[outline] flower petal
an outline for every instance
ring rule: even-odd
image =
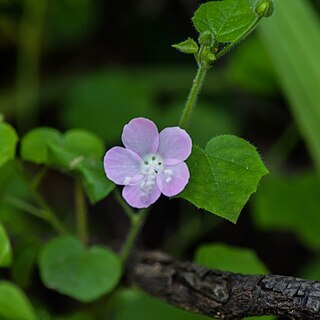
[[[163,158],[165,164],[170,165],[175,165],[184,161],[190,156],[191,152],[192,145],[192,141],[188,133],[184,130],[178,127],[173,127],[169,128],[166,128],[160,132],[160,139],[159,148],[157,153]]]
[[[124,187],[122,194],[124,198],[130,206],[140,209],[149,207],[149,206],[157,201],[161,194],[161,193],[156,183],[155,182],[151,190],[146,194],[143,191],[140,185],[141,184],[132,185],[128,185]]]
[[[166,166],[161,173],[157,175],[157,184],[161,192],[165,195],[169,197],[174,196],[178,194],[183,191],[189,180],[190,175],[189,170],[185,162],[183,162],[173,166]]]
[[[126,185],[133,181],[135,184],[141,168],[142,159],[135,153],[122,147],[113,147],[105,153],[104,162],[104,168],[107,176],[110,180],[119,185]]]
[[[124,127],[122,135],[122,141],[125,147],[133,151],[142,157],[148,154],[156,152],[158,148],[159,144],[159,133],[157,128],[155,124],[151,121],[145,118],[136,118],[132,120],[127,124]]]

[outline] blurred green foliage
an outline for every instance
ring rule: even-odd
[[[0,86],[0,111],[23,137],[19,145],[16,130],[0,118],[0,276],[13,282],[0,282],[0,319],[11,320],[175,319],[188,320],[207,319],[171,307],[134,289],[121,289],[89,305],[79,303],[39,286],[37,262],[41,251],[40,265],[43,281],[48,287],[85,302],[106,293],[119,282],[121,265],[109,249],[93,253],[104,256],[96,263],[90,248],[85,251],[78,242],[67,259],[74,263],[62,263],[70,245],[63,243],[51,252],[49,240],[57,235],[42,220],[44,211],[37,201],[38,188],[57,211],[57,215],[69,228],[73,223],[72,207],[74,200],[70,198],[73,180],[60,176],[58,172],[81,180],[91,204],[102,200],[115,186],[105,178],[101,161],[106,146],[118,145],[122,126],[137,115],[153,119],[160,128],[177,125],[195,69],[169,47],[183,29],[182,39],[187,39],[186,26],[189,15],[181,25],[167,13],[174,8],[163,1],[154,2],[150,7],[144,2],[119,9],[116,2],[89,0],[0,0],[0,49],[2,72]],[[319,268],[320,184],[316,172],[320,167],[320,103],[319,89],[320,77],[320,48],[319,5],[317,1],[297,0],[275,0],[275,15],[260,26],[258,31],[245,41],[225,60],[210,70],[189,131],[194,143],[203,147],[212,137],[222,134],[238,134],[256,143],[272,173],[263,182],[250,207],[254,233],[246,224],[249,215],[245,214],[237,228],[244,228],[236,240],[240,243],[251,232],[250,242],[257,232],[289,232],[294,240],[288,245],[295,246],[297,240],[310,259],[293,256],[288,265],[300,261],[296,275],[320,280]],[[185,259],[196,249],[196,261],[209,267],[245,273],[266,273],[267,269],[252,250],[217,244],[197,246],[207,237],[211,241],[227,241],[235,237],[225,223],[206,216],[185,204],[168,212],[173,219],[164,223],[164,247]],[[92,236],[92,242],[107,242],[118,247],[110,228],[120,238],[116,230],[124,224],[113,201],[99,202],[98,208],[90,206],[90,221],[93,230],[100,224],[104,234]],[[288,142],[279,134],[292,121],[298,126],[307,152],[294,140],[288,151]],[[229,23],[209,19],[205,25],[197,22],[205,12],[200,10],[194,20],[198,30],[215,30]],[[218,39],[222,42],[237,39],[242,29],[226,32],[221,28]],[[228,202],[229,193],[224,190],[218,201],[206,193],[202,200],[209,202]],[[13,159],[16,155],[26,161],[26,176],[21,175],[19,162]],[[244,27],[252,23],[254,15],[237,16]],[[163,225],[155,223],[148,228],[155,238]],[[157,34],[151,37],[151,24],[159,24]],[[99,211],[104,211],[108,222],[98,220]],[[247,189],[244,182],[231,193]],[[175,215],[179,211],[180,227],[175,226]],[[235,166],[233,174],[241,176],[242,169]],[[169,57],[171,64],[164,66],[159,62]],[[46,177],[42,176],[44,166],[50,168]],[[274,145],[278,145],[277,154],[271,154]],[[219,6],[221,3],[209,3],[205,6]],[[216,163],[211,170],[217,171],[220,165]],[[188,10],[186,2],[178,5]],[[111,260],[118,266],[110,269]],[[236,220],[237,216],[230,214],[229,219]],[[28,298],[19,288],[27,290]],[[248,158],[257,157],[255,151]],[[32,187],[25,179],[32,179]],[[103,278],[109,268],[108,279]],[[197,196],[192,190],[190,198]],[[228,11],[224,18],[229,22]],[[237,150],[229,150],[233,156]],[[272,251],[278,247],[272,243]],[[279,164],[277,156],[284,161]],[[310,153],[313,163],[307,158]]]

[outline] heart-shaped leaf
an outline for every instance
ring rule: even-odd
[[[106,197],[114,188],[114,184],[106,178],[103,168],[102,160],[104,152],[104,145],[101,139],[95,135],[87,131],[80,129],[69,130],[63,135],[57,130],[50,128],[37,128],[28,133],[22,140],[21,150],[22,158],[38,164],[45,164],[64,172],[68,172],[80,176],[82,183],[91,202],[94,203]]]
[[[12,261],[12,256],[11,245],[5,230],[2,225],[0,222],[0,267],[9,267]]]
[[[0,166],[1,166],[9,160],[14,158],[16,150],[16,146],[18,139],[18,137],[16,131],[10,125],[6,123],[0,122]]]
[[[19,288],[14,285],[10,283],[5,281],[0,281],[0,318],[6,320],[35,320],[37,319],[33,308],[27,298],[24,294]]]
[[[121,263],[117,256],[112,251],[108,249],[96,246],[86,249],[79,240],[70,236],[64,236],[53,240],[46,244],[40,255],[39,262],[40,272],[42,280],[47,287],[84,302],[88,302],[93,301],[102,295],[113,290],[119,281],[121,276],[122,270]]]
[[[186,188],[179,196],[191,202],[195,205],[235,223],[243,207],[249,199],[250,195],[256,191],[259,181],[268,171],[264,165],[256,149],[248,142],[235,136],[229,135],[223,135],[211,139],[204,150],[197,146],[193,147],[193,151],[187,162],[190,172],[190,181]]]
[[[221,42],[232,42],[238,39],[252,25],[256,18],[247,0],[224,0],[222,1],[212,1],[201,5],[192,18],[193,23],[195,27],[200,34],[206,31],[210,31],[215,37],[216,41]]]
[[[62,141],[62,134],[57,130],[53,128],[48,128],[44,127],[42,128],[37,128],[29,132],[22,138],[21,143],[21,155],[22,159],[27,160],[33,162],[37,164],[48,164],[49,160],[48,155],[48,146],[52,143],[56,143]]]

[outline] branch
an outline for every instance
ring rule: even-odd
[[[292,319],[306,319],[311,320],[320,319],[320,282],[290,277],[273,275],[243,275],[207,269],[189,262],[180,262],[160,252],[138,252],[128,261],[127,270],[128,281],[152,295],[160,298],[182,309],[220,319],[231,319],[236,320],[251,316],[274,315],[282,316]]]

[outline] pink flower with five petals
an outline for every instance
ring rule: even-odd
[[[186,131],[178,127],[172,127],[166,128],[159,133],[155,124],[151,121],[145,118],[135,118],[125,125],[122,134],[122,141],[125,147],[114,147],[107,151],[104,158],[104,166],[107,177],[116,184],[125,186],[122,193],[124,198],[130,206],[137,208],[146,208],[158,200],[161,194],[169,197],[177,195],[184,189],[188,182],[190,176],[188,168],[184,161],[190,156],[192,147],[192,142],[190,137]]]

